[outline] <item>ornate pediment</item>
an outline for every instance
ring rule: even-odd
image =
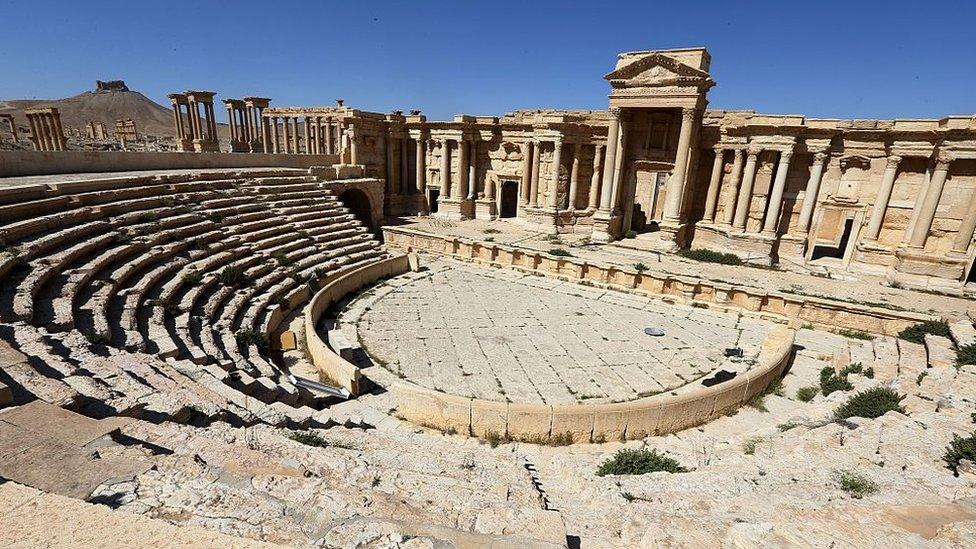
[[[706,90],[715,84],[707,72],[697,69],[661,53],[650,53],[645,56],[613,71],[605,76],[613,88],[635,88],[696,87]]]

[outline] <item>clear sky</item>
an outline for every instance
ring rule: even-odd
[[[705,45],[713,56],[711,72],[718,84],[709,94],[711,106],[783,114],[852,118],[933,117],[976,112],[976,1],[891,1],[659,2],[650,0],[610,2],[490,1],[330,2],[276,0],[221,2],[203,0],[51,1],[0,0],[0,98],[61,98],[94,88],[94,80],[124,79],[129,86],[166,105],[165,94],[186,89],[212,89],[221,98],[260,95],[271,97],[273,106],[328,105],[341,96],[349,106],[383,112],[421,108],[429,119],[446,119],[456,114],[499,114],[519,108],[607,108],[608,85],[601,77],[611,70],[618,51]]]

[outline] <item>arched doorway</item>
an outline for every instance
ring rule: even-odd
[[[375,234],[378,228],[373,224],[372,213],[372,206],[368,195],[360,189],[351,188],[342,192],[338,197],[339,201],[350,210],[357,220],[361,222],[369,231]]]

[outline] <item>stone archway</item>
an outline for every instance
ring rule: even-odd
[[[378,228],[373,218],[373,206],[367,193],[357,188],[348,188],[340,193],[338,197],[339,201],[365,226],[373,233],[377,232]]]

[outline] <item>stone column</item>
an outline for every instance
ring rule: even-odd
[[[793,153],[791,150],[781,152],[772,190],[768,200],[766,216],[762,229],[762,233],[768,236],[774,236],[778,225],[783,196],[785,189],[790,161]]]
[[[327,119],[325,128],[326,132],[325,136],[326,144],[326,154],[335,154],[335,150],[333,140],[333,130],[332,121],[331,117]]]
[[[355,130],[348,131],[348,137],[350,152],[351,163],[355,165],[359,164],[358,151],[358,141],[359,137]]]
[[[304,139],[305,154],[313,154],[312,141],[312,133],[310,121],[310,117],[306,116],[303,121],[304,125],[303,131]]]
[[[976,192],[971,196],[968,202],[968,209],[961,223],[959,230],[954,239],[950,254],[965,256],[968,251],[971,242],[976,231]]]
[[[620,129],[618,134],[617,151],[613,171],[613,181],[612,200],[613,208],[620,211],[626,215],[628,211],[632,212],[633,206],[633,196],[629,196],[629,204],[622,203],[624,198],[623,194],[625,166],[628,134],[627,123],[627,115],[621,112],[621,118]],[[629,217],[626,225],[629,226]]]
[[[532,164],[532,144],[528,141],[520,143],[522,158],[520,180],[520,201],[523,205],[529,202],[529,198]]]
[[[42,133],[44,146],[44,150],[50,151],[54,149],[53,144],[53,134],[48,115],[42,112],[39,117]]]
[[[554,151],[552,163],[552,181],[550,189],[549,204],[549,209],[558,210],[559,203],[558,199],[559,183],[559,178],[561,170],[561,160],[562,140],[555,140],[553,143],[554,147]]]
[[[830,156],[825,152],[818,152],[814,154],[814,159],[805,192],[797,227],[798,234],[805,235],[809,233],[813,212],[815,208],[819,192],[819,187],[821,182],[824,169],[824,162]]]
[[[691,108],[682,108],[682,119],[675,161],[674,173],[668,182],[663,215],[664,220],[675,222],[680,221],[681,208],[687,174],[690,149],[696,115],[696,111]]]
[[[902,159],[900,156],[894,155],[888,157],[886,161],[886,166],[873,208],[866,233],[864,237],[865,241],[877,241],[882,227],[885,214],[889,203],[897,173],[898,167]]]
[[[273,153],[281,153],[281,149],[279,137],[279,130],[278,117],[273,116],[270,117],[271,125],[270,129],[271,131],[271,136],[273,147]]]
[[[321,116],[315,116],[315,146],[314,148],[315,154],[323,154],[323,143],[322,128],[323,128]]]
[[[409,169],[408,138],[404,137],[399,140],[400,146],[400,164],[401,168],[399,176],[400,190],[402,194],[411,194],[412,187],[409,184]]]
[[[477,192],[477,179],[479,142],[473,138],[469,143],[469,152],[468,163],[469,167],[468,190],[467,195],[462,195],[462,199],[466,197],[468,199],[474,199]]]
[[[469,190],[469,167],[468,144],[466,140],[462,137],[458,142],[458,157],[457,184],[452,186],[452,198],[460,200],[467,198]]]
[[[727,226],[731,226],[735,212],[739,187],[741,182],[742,175],[744,151],[740,149],[733,150],[734,158],[729,188],[730,192],[728,193],[726,205],[723,214],[722,225]]]
[[[745,230],[746,225],[751,204],[752,192],[756,173],[758,156],[761,152],[761,149],[755,148],[750,148],[748,152],[743,182],[738,197],[733,225],[735,229]]]
[[[440,170],[441,187],[439,195],[442,198],[448,198],[451,190],[451,182],[450,171],[451,167],[450,150],[450,139],[442,139],[442,150]]]
[[[415,180],[416,190],[419,193],[424,193],[426,188],[426,170],[425,161],[426,159],[425,142],[422,135],[416,139],[415,156],[416,182]]]
[[[582,143],[574,143],[573,158],[570,177],[569,193],[567,203],[567,209],[570,211],[575,211],[576,207],[576,198],[578,191],[578,185],[580,161]]]
[[[237,130],[236,127],[235,112],[231,104],[227,103],[226,105],[228,116],[229,121],[228,121],[230,137],[231,142],[238,140]],[[233,151],[233,145],[232,148]]]
[[[393,136],[388,132],[385,136],[385,156],[386,160],[385,165],[386,187],[386,192],[389,197],[396,193],[394,182],[394,164],[393,141]]]
[[[908,245],[913,248],[923,248],[927,240],[936,212],[948,174],[950,164],[952,159],[944,153],[937,158],[935,169],[926,191],[920,207],[920,213],[911,233]]]
[[[177,140],[185,138],[185,131],[183,127],[181,112],[180,106],[174,102],[173,105],[174,118],[174,122],[177,132]]]
[[[532,167],[529,196],[529,206],[535,208],[538,204],[538,189],[541,164],[541,142],[537,140],[533,141],[532,154]]]
[[[299,124],[299,117],[295,116],[293,119],[294,128],[293,139],[293,149],[295,154],[300,154],[300,147]],[[307,124],[306,129],[307,131]]]
[[[292,118],[287,116],[282,118],[283,125],[284,152],[290,154],[298,151],[293,150],[293,142],[291,123],[292,125]],[[297,127],[295,131],[297,132]]]
[[[41,145],[40,136],[40,132],[35,119],[34,115],[28,114],[26,115],[31,133],[31,139],[34,145],[34,149],[38,151],[42,150]]]
[[[611,212],[612,200],[614,171],[614,167],[616,162],[618,141],[619,139],[621,110],[613,107],[610,111],[612,115],[608,131],[607,150],[603,168],[603,175],[600,199],[599,210],[606,212]]]
[[[598,144],[594,146],[594,156],[588,201],[588,210],[594,211],[599,207],[600,197],[600,191],[603,145]]]
[[[264,153],[272,152],[270,141],[270,128],[269,119],[265,117],[262,117],[259,119],[262,131],[262,149]]]
[[[717,146],[714,149],[715,155],[709,185],[707,192],[705,206],[703,216],[703,220],[710,223],[714,221],[715,214],[717,207],[717,201],[722,179],[724,162],[724,149]]]

